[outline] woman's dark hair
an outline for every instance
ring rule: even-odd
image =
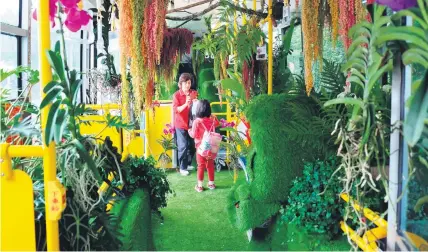
[[[182,86],[180,85],[184,82],[187,82],[188,80],[192,80],[192,75],[189,73],[182,73],[179,78],[178,85],[180,87]]]
[[[211,115],[211,111],[210,102],[207,100],[205,99],[198,101],[195,115],[197,118],[201,118],[210,117]]]

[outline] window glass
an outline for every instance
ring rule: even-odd
[[[1,34],[0,37],[0,48],[1,52],[0,63],[0,69],[3,69],[4,71],[8,71],[12,70],[16,68],[18,64],[18,42],[17,37]],[[18,84],[17,77],[14,75],[9,77],[2,81],[1,86],[2,88],[10,89],[10,99],[17,97],[18,91]]]
[[[0,10],[0,22],[15,26],[19,26],[19,20],[20,4],[21,0],[6,0],[2,2]]]

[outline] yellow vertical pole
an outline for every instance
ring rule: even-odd
[[[49,9],[49,0],[39,0],[38,17],[38,25],[39,53],[39,57],[41,93],[42,97],[44,97],[43,89],[52,79],[51,69],[48,60],[46,51],[50,49],[50,32]],[[55,143],[51,142],[48,147],[44,142],[44,154],[43,159],[45,194],[45,199],[49,199],[49,186],[50,182],[57,181],[56,176],[56,160]],[[52,214],[50,210],[51,202],[46,200],[45,204],[46,214],[46,231],[47,251],[59,251],[59,236],[58,221]],[[41,124],[43,135],[45,134],[48,114],[51,106],[49,105],[41,110]]]
[[[253,10],[256,11],[257,7],[257,0],[253,0]]]
[[[272,14],[272,0],[269,0],[268,5],[268,36],[269,40],[268,47],[268,94],[271,95],[272,93],[273,73],[273,33]]]
[[[145,159],[147,159],[150,153],[149,152],[149,110],[148,108],[145,112],[145,128],[144,132],[145,146],[144,155]]]

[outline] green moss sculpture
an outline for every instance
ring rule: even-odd
[[[286,203],[293,180],[302,174],[304,161],[311,160],[319,156],[318,148],[322,145],[319,130],[317,126],[320,121],[318,112],[310,102],[310,98],[302,96],[296,96],[286,94],[262,95],[255,97],[246,110],[246,116],[251,126],[252,149],[247,158],[247,169],[249,176],[249,181],[233,186],[228,198],[228,212],[231,223],[241,231],[248,231],[250,237],[252,233],[252,250],[272,250],[272,240],[278,239],[273,236],[278,225],[276,216],[282,205]],[[274,242],[278,244],[285,244],[287,237],[282,237],[283,243]],[[274,248],[278,250],[287,248]]]
[[[137,189],[130,197],[116,202],[111,210],[112,214],[118,217],[123,235],[120,239],[122,243],[121,251],[149,251],[154,250],[154,247],[151,224],[151,218],[150,195],[147,189]]]

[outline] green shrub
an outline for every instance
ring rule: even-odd
[[[303,172],[303,176],[297,178],[293,183],[288,200],[288,204],[282,217],[283,221],[294,223],[311,233],[324,233],[328,234],[332,237],[340,233],[339,223],[342,218],[342,213],[345,207],[341,204],[339,196],[341,189],[341,183],[338,179],[337,173],[333,178],[333,173],[336,169],[339,163],[337,157],[332,157],[324,161],[318,161],[305,163]]]
[[[167,207],[167,194],[173,193],[165,172],[161,169],[155,168],[156,160],[151,156],[147,159],[130,156],[123,163],[122,169],[125,185],[122,190],[125,196],[131,196],[137,189],[148,188],[150,193],[150,201],[152,210],[159,212],[160,208]]]

